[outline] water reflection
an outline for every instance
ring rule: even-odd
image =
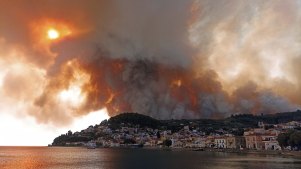
[[[170,169],[168,168],[177,169],[284,169],[294,169],[301,168],[301,160],[294,158],[285,158],[277,156],[264,156],[239,154],[204,152],[176,151],[149,150],[141,149],[99,149],[91,150],[83,148],[59,148],[37,147],[0,147],[0,168],[7,169],[67,169],[85,168],[90,169],[94,168],[107,169]]]

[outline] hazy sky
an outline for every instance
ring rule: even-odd
[[[0,145],[45,145],[52,142],[54,137],[69,130],[79,130],[100,122],[104,119],[121,112],[134,111],[160,119],[201,118],[222,118],[234,113],[271,113],[297,110],[301,104],[301,0],[230,0],[115,0],[38,0],[12,0],[0,2]]]

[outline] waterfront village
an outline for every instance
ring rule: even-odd
[[[266,124],[262,122],[258,122],[258,127],[243,129],[243,133],[239,135],[234,135],[227,131],[222,129],[219,129],[209,133],[204,132],[197,128],[193,127],[193,122],[188,123],[188,125],[180,124],[181,128],[177,131],[173,132],[170,130],[155,129],[150,127],[142,127],[136,125],[121,123],[119,127],[114,129],[108,123],[108,121],[103,121],[100,125],[90,126],[80,132],[73,133],[70,131],[67,133],[56,138],[52,145],[55,146],[85,146],[106,147],[137,147],[162,148],[166,147],[173,148],[189,148],[202,150],[203,149],[225,149],[248,150],[292,150],[298,146],[294,147],[284,143],[279,143],[278,136],[282,134],[287,133],[301,127],[301,122],[293,121],[285,123],[273,124]],[[300,143],[300,137],[298,138]]]

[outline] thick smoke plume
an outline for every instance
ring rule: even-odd
[[[301,103],[301,70],[299,66],[301,62],[301,2],[297,0],[284,1],[280,0],[250,0],[246,1],[234,0],[152,0],[115,0],[109,1],[89,0],[59,1],[45,0],[37,1],[13,0],[8,2],[0,1],[0,63],[2,67],[0,71],[1,87],[1,112],[7,111],[6,104],[18,104],[18,115],[30,115],[36,118],[38,122],[59,125],[68,124],[74,118],[105,107],[111,116],[128,111],[142,113],[160,119],[222,118],[236,113],[272,113],[296,110]],[[58,41],[45,40],[44,30],[49,27],[55,27],[72,32]]]

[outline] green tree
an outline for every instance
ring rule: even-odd
[[[136,144],[136,141],[133,139],[124,139],[124,144]]]
[[[172,145],[172,141],[169,139],[167,139],[163,141],[163,145],[167,147],[170,147]]]
[[[156,134],[157,138],[160,139],[161,137],[159,130]]]
[[[282,133],[278,135],[277,140],[278,141],[280,146],[282,147],[286,147],[290,145],[288,143],[289,137],[289,133]]]
[[[301,149],[301,133],[300,131],[292,130],[286,133],[282,133],[278,135],[277,141],[278,141],[280,146],[283,147],[289,146],[294,147],[298,149]]]
[[[296,131],[292,133],[289,138],[288,142],[290,146],[295,147],[298,149],[300,149],[301,147],[301,132],[297,131]]]
[[[69,136],[71,136],[73,134],[71,130],[69,130],[67,134]]]

